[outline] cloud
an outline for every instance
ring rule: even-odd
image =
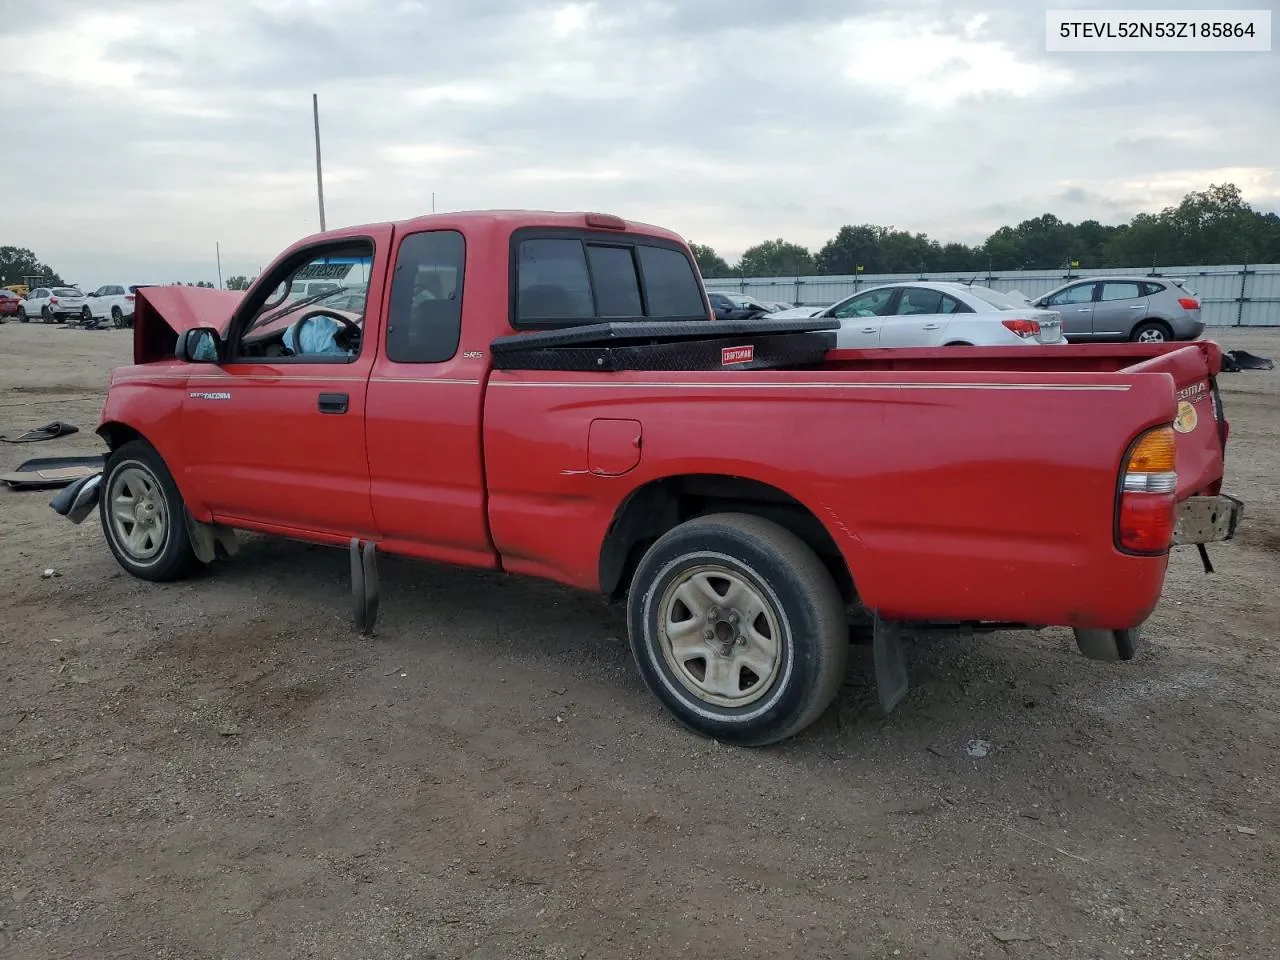
[[[223,246],[224,274],[254,272],[286,245],[317,228],[310,94],[320,94],[327,220],[334,225],[404,218],[430,210],[433,193],[440,209],[515,207],[608,210],[671,228],[732,258],[754,242],[778,235],[816,248],[845,223],[879,222],[949,240],[978,241],[999,225],[1043,213],[1106,220],[1176,202],[1185,191],[1232,179],[1261,208],[1280,207],[1274,167],[1280,99],[1272,55],[1080,55],[1044,53],[1044,11],[1013,0],[844,0],[552,0],[94,0],[7,0],[6,85],[9,103],[21,104],[21,144],[0,168],[7,236],[83,282],[213,278],[215,241]],[[55,61],[37,53],[53,44],[62,52]]]

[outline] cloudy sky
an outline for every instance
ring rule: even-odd
[[[437,209],[516,207],[601,210],[662,224],[733,259],[754,241],[781,236],[816,248],[845,223],[874,222],[973,243],[1000,225],[1049,211],[1067,219],[1123,220],[1216,182],[1235,181],[1257,208],[1280,210],[1280,54],[1046,54],[1044,5],[1017,0],[358,0],[0,0],[4,23],[3,82],[10,119],[0,172],[0,243],[26,246],[70,280],[84,284],[215,279],[214,242],[221,243],[224,275],[258,272],[283,246],[318,229],[310,94],[320,94],[328,226],[402,218]]]

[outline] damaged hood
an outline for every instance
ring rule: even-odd
[[[224,336],[230,320],[243,297],[243,292],[173,285],[141,287],[136,291],[134,318],[134,362],[139,364],[172,358],[178,334],[197,327],[212,327]]]

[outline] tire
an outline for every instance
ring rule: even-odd
[[[21,323],[28,323],[30,319],[26,312],[24,307],[19,307],[17,316]]]
[[[158,452],[145,440],[133,440],[113,451],[106,461],[99,500],[100,519],[108,545],[120,566],[134,577],[155,582],[170,582],[186,578],[200,566],[189,539],[184,503],[170,472]],[[124,507],[126,499],[142,505],[142,512]],[[136,540],[132,538],[135,530],[141,531]]]
[[[670,530],[653,544],[637,566],[628,598],[628,633],[635,662],[648,688],[683,725],[704,735],[743,746],[760,746],[783,741],[813,723],[833,701],[844,679],[849,653],[849,637],[843,602],[832,576],[809,546],[784,527],[754,515],[723,513],[692,519]],[[674,620],[692,626],[683,643],[665,625]],[[753,604],[760,612],[747,624]]]
[[[1173,340],[1172,330],[1162,321],[1147,321],[1137,325],[1131,333],[1130,338],[1131,342],[1141,342],[1152,343],[1169,342]]]
[[[49,307],[47,305],[41,308],[41,312],[42,322],[47,324],[53,322],[54,322],[52,313]]]
[[[110,311],[111,321],[114,328],[119,329],[123,326],[123,314],[119,306],[113,306]]]
[[[91,323],[93,319],[93,314],[89,307],[82,308],[81,315],[81,321],[86,324]]]

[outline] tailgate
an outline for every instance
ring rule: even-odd
[[[1126,369],[1132,373],[1167,372],[1173,377],[1177,402],[1177,415],[1174,423],[1177,439],[1177,497],[1180,502],[1191,496],[1217,494],[1221,489],[1224,467],[1224,454],[1228,431],[1216,380],[1221,368],[1221,350],[1216,343],[1201,341],[1163,354]]]

